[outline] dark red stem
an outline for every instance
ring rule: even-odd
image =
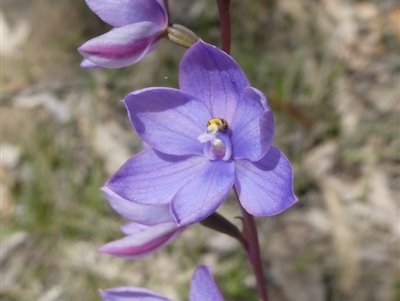
[[[221,49],[227,53],[230,54],[231,34],[231,26],[229,9],[230,7],[230,0],[216,0],[218,7],[219,14],[220,18],[221,28]]]
[[[166,7],[167,15],[168,24],[171,25],[172,25],[171,21],[170,20],[170,15],[169,4],[169,0],[164,0],[164,3]]]
[[[247,241],[247,249],[246,251],[250,262],[253,268],[254,274],[256,278],[257,286],[257,290],[259,297],[261,301],[268,301],[268,297],[266,289],[267,283],[263,273],[259,244],[256,223],[255,225],[254,217],[251,215],[241,206],[243,217],[243,234]],[[238,195],[235,188],[236,197],[238,197]]]

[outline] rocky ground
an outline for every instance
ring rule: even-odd
[[[400,8],[395,1],[295,0],[266,1],[256,0],[246,1],[232,0],[233,40],[232,55],[242,66],[253,85],[266,93],[274,109],[277,130],[275,143],[293,162],[296,192],[300,199],[298,204],[278,216],[258,219],[264,264],[272,301],[334,301],[339,300],[400,301],[400,203],[400,136]],[[131,128],[120,100],[130,91],[148,86],[177,86],[177,66],[184,51],[166,41],[150,55],[134,66],[118,70],[83,70],[79,68],[80,57],[76,50],[84,41],[109,30],[86,6],[83,0],[60,1],[44,0],[3,0],[1,8],[1,145],[0,176],[1,194],[1,299],[7,301],[99,300],[97,289],[125,285],[144,286],[164,294],[173,300],[186,300],[189,277],[198,263],[210,264],[227,300],[255,301],[254,278],[238,244],[229,238],[197,225],[187,230],[169,247],[143,260],[129,262],[106,255],[97,254],[96,249],[106,242],[121,237],[118,228],[122,221],[107,205],[99,190],[108,177],[132,154],[140,149],[141,143]],[[219,34],[217,10],[213,0],[184,1],[170,0],[172,21],[188,26],[206,41],[218,44]],[[240,213],[233,197],[218,210],[232,221]]]

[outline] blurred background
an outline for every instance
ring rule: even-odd
[[[99,190],[106,180],[130,156],[140,149],[141,143],[131,127],[120,99],[133,90],[149,86],[177,86],[177,68],[184,50],[166,40],[146,58],[133,66],[117,70],[86,70],[79,68],[81,58],[76,50],[84,41],[110,30],[87,6],[83,0],[2,0],[0,13],[1,35],[1,235],[1,301],[100,300],[97,289],[126,285],[147,287],[178,301],[186,300],[190,277],[197,264],[210,264],[227,301],[256,301],[254,278],[238,242],[195,224],[164,250],[139,261],[128,261],[96,253],[97,248],[109,241],[122,237],[119,227],[124,221],[111,210]],[[300,202],[279,216],[257,219],[265,271],[269,282],[270,299],[274,301],[396,301],[400,300],[400,211],[400,136],[400,7],[397,1],[293,0],[232,0],[232,55],[244,69],[252,84],[267,95],[275,112],[276,134],[274,143],[292,160],[295,176],[295,189]],[[219,45],[219,23],[216,5],[213,0],[180,1],[170,0],[171,20],[189,27],[207,42]],[[218,211],[240,226],[235,218],[240,214],[236,201],[232,197]]]

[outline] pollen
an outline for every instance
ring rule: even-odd
[[[226,132],[228,129],[228,124],[226,120],[222,118],[211,118],[207,123],[207,130],[210,132],[214,132],[221,131]]]

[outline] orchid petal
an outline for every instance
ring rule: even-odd
[[[271,110],[270,104],[269,103],[264,93],[257,89],[253,87],[251,87],[252,91],[257,94],[259,95],[259,99],[264,109],[268,111]],[[249,97],[255,97],[250,95],[249,95]]]
[[[211,117],[211,115],[207,108],[198,100],[191,96],[176,89],[166,88],[151,88],[140,90],[130,94],[124,99],[128,112],[129,117],[137,133],[147,144],[161,152],[172,155],[203,155],[203,145],[197,140],[198,136],[206,130],[207,122]]]
[[[135,287],[119,287],[105,290],[100,290],[101,298],[102,296],[103,301],[134,301],[132,300],[139,301],[172,301],[156,293],[146,289]]]
[[[124,199],[141,204],[157,205],[168,204],[177,191],[198,173],[201,171],[208,161],[205,157],[197,156],[192,157],[174,156],[163,154],[152,149],[148,149],[130,158],[110,179],[105,186]]]
[[[130,65],[138,61],[151,51],[154,49],[160,38],[164,28],[153,23],[144,21],[113,29],[107,33],[88,41],[78,48],[78,51],[87,59],[96,65],[109,68],[118,68]]]
[[[96,69],[101,68],[101,67],[97,65],[86,59],[83,59],[80,65],[80,67],[90,69]]]
[[[119,257],[127,259],[138,259],[155,252],[169,243],[179,235],[186,227],[178,227],[175,222],[171,223],[166,223],[155,225],[141,231],[125,237],[121,239],[110,242],[101,247],[98,251],[102,253],[107,253]]]
[[[128,222],[120,227],[122,233],[126,235],[130,235],[138,233],[143,231],[152,226],[150,226],[139,223],[133,222]]]
[[[189,295],[189,301],[203,301],[207,300],[218,301],[225,301],[215,281],[214,280],[210,270],[207,266],[201,265],[195,271],[192,277]]]
[[[235,187],[239,197],[240,203],[247,212],[255,216],[268,216],[277,214],[294,204],[298,200],[293,191],[293,174],[291,166],[287,158],[276,148],[271,146],[268,152],[262,159],[257,162],[251,162],[247,160],[235,160],[236,166],[236,174]]]
[[[235,114],[231,125],[233,152],[236,159],[247,159],[251,161],[259,161],[267,152],[272,143],[274,132],[274,122],[272,112],[269,108],[266,111],[265,106],[267,104],[265,96],[262,98],[256,89],[251,87],[247,87],[237,105]]]
[[[226,119],[229,124],[234,114],[237,103],[241,97],[244,89],[249,83],[243,71],[237,63],[227,54],[214,46],[204,43],[201,39],[198,42],[188,49],[183,57],[180,65],[179,80],[180,88],[182,91],[195,96],[206,104],[211,110],[213,117],[218,117]]]
[[[235,167],[233,162],[216,160],[214,161],[208,161],[202,170],[197,171],[196,175],[181,188],[172,199],[171,204],[171,210],[178,224],[182,226],[186,226],[201,221],[213,213],[221,204],[227,196],[234,182],[234,177]]]
[[[163,10],[164,11],[166,12],[166,16],[167,14],[167,7],[166,0],[156,0]]]
[[[164,27],[167,23],[167,15],[165,5],[157,0],[85,0],[90,9],[94,12],[105,22],[115,27],[121,27],[130,24],[144,21],[148,21]]]
[[[129,220],[140,224],[147,225],[153,225],[161,223],[170,222],[174,220],[170,212],[169,204],[156,206],[154,205],[147,205],[137,204],[130,201],[124,198],[117,194],[108,187],[104,186],[101,190],[102,190],[106,197],[111,207],[119,214]]]

